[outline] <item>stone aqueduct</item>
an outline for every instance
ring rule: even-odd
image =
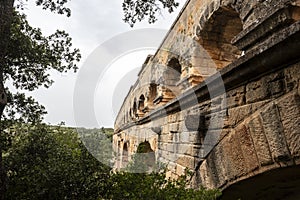
[[[270,197],[267,195],[283,195],[277,192],[282,190],[287,194],[297,196],[294,192],[300,189],[300,28],[300,0],[188,0],[184,7],[155,54],[146,58],[135,84],[131,87],[115,121],[115,131],[112,144],[118,153],[116,168],[124,167],[136,151],[140,143],[147,142],[155,154],[155,159],[167,165],[167,176],[175,178],[184,173],[186,168],[194,171],[191,182],[194,187],[220,188],[224,193],[224,200],[226,196],[234,197],[259,198]]]

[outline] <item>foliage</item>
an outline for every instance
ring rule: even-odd
[[[150,24],[155,22],[157,19],[157,13],[160,13],[161,9],[167,9],[169,13],[173,12],[175,8],[179,7],[179,3],[174,0],[124,0],[123,4],[122,5],[124,14],[124,18],[123,20],[127,23],[132,27],[133,27],[136,22],[144,20],[146,18]]]
[[[146,153],[153,152],[153,150],[152,150],[150,145],[149,142],[144,142],[140,143],[137,149],[137,153]]]
[[[165,177],[165,170],[158,173],[153,172],[149,174],[143,173],[133,173],[121,172],[111,173],[110,168],[97,161],[85,148],[83,144],[79,139],[77,134],[76,129],[57,126],[35,125],[15,124],[10,130],[13,136],[12,145],[4,154],[4,162],[7,169],[8,185],[5,198],[9,200],[20,199],[84,199],[121,199],[209,199],[214,199],[221,194],[218,191],[201,189],[195,190],[186,188],[186,176],[182,176],[177,180],[167,180]]]
[[[112,141],[113,129],[105,129],[103,126],[100,130],[95,128],[93,129],[77,128],[77,132],[81,140],[90,153],[99,161],[109,166],[113,166],[112,159],[113,161],[113,152]]]
[[[47,88],[54,82],[50,79],[49,70],[52,69],[62,72],[66,72],[72,68],[75,72],[78,68],[76,64],[80,59],[80,54],[78,49],[72,49],[72,40],[66,32],[58,30],[53,34],[49,36],[43,36],[40,29],[31,27],[28,22],[25,15],[15,11],[11,28],[11,33],[8,47],[9,51],[4,69],[5,79],[11,78],[14,81],[13,84],[17,89],[23,89],[31,91],[40,87],[41,85]]]
[[[105,194],[105,199],[131,199],[133,200],[138,199],[169,200],[167,199],[174,200],[172,199],[185,200],[193,199],[202,200],[211,200],[216,199],[222,194],[217,190],[207,190],[203,188],[196,190],[191,188],[187,188],[187,182],[186,182],[188,174],[181,176],[177,180],[166,179],[165,169],[159,172],[154,171],[151,173],[141,173],[119,172],[112,174],[109,180],[109,190]],[[141,162],[134,162],[135,164],[140,166],[130,166],[131,171],[133,167],[135,170],[140,167],[143,168]]]
[[[77,136],[77,133],[72,129],[57,127],[49,127],[45,125],[28,126],[24,125],[18,125],[14,127],[14,133],[13,145],[6,153],[4,157],[5,166],[8,170],[8,186],[6,199],[95,199],[99,198],[106,189],[106,181],[109,177],[110,168],[105,166],[100,163],[93,157],[87,151]]]
[[[66,72],[70,70],[76,71],[78,68],[76,64],[80,59],[81,56],[78,49],[72,49],[72,41],[68,34],[63,31],[59,31],[47,37],[43,36],[40,29],[31,27],[26,20],[26,16],[15,11],[13,18],[9,42],[7,47],[8,51],[4,66],[2,66],[4,75],[3,83],[10,82],[17,89],[32,91],[42,86],[47,88],[50,87],[53,81],[50,77],[50,71],[55,70],[61,72]],[[17,117],[25,122],[31,122],[41,118],[46,112],[43,106],[39,105],[32,97],[27,98],[23,93],[15,93],[15,94],[8,92],[8,104],[6,110],[6,119],[14,119]]]
[[[67,0],[36,0],[35,2],[37,6],[41,6],[43,10],[49,10],[52,12],[60,14],[64,14],[69,17],[71,15],[71,11],[70,8],[66,7],[65,4],[69,1]],[[17,0],[17,2],[15,2],[16,8],[21,9],[19,10],[24,10],[25,5],[24,1],[28,2],[27,1],[29,0]]]
[[[110,180],[113,184],[112,185],[107,192],[105,198],[108,199],[131,199],[133,200],[138,199],[169,200],[167,199],[174,200],[172,199],[183,200],[195,199],[200,200],[211,200],[216,199],[220,196],[220,192],[216,190],[207,190],[202,188],[198,190],[190,189],[186,188],[184,177],[178,180],[166,180],[164,173],[154,173],[148,174],[132,173],[120,172],[112,175]]]

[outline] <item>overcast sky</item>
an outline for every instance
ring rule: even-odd
[[[52,73],[53,78],[55,82],[51,88],[47,89],[41,89],[29,94],[34,96],[40,103],[46,106],[48,114],[45,118],[46,123],[57,124],[63,120],[68,126],[101,127],[113,127],[114,120],[120,106],[131,85],[135,82],[137,74],[148,53],[154,53],[155,49],[149,45],[144,48],[132,49],[128,48],[126,52],[122,51],[120,56],[118,51],[110,52],[111,57],[102,52],[101,47],[109,43],[110,47],[116,43],[110,41],[121,38],[129,31],[136,31],[145,28],[157,28],[162,29],[166,32],[174,21],[180,9],[178,9],[172,14],[164,13],[154,25],[150,25],[146,22],[137,24],[133,29],[122,21],[122,12],[121,1],[95,0],[73,0],[68,4],[72,11],[72,16],[68,18],[64,16],[59,16],[48,11],[44,11],[34,5],[33,1],[29,1],[25,12],[31,25],[35,27],[40,27],[45,35],[51,34],[57,29],[62,29],[67,31],[73,39],[73,43],[75,47],[80,49],[83,57],[79,67],[81,69],[89,63],[92,58],[94,62],[104,63],[108,66],[101,66],[104,70],[98,78],[96,89],[93,95],[94,99],[93,111],[96,117],[96,121],[84,116],[80,120],[75,122],[74,117],[74,93],[76,82],[81,81],[78,77],[82,70],[75,74],[71,73],[64,74]],[[163,39],[164,35],[159,33],[157,37],[161,37],[158,42],[153,40],[153,46],[157,46]],[[126,36],[125,41],[117,42],[126,44]],[[104,62],[104,57],[108,59]],[[185,0],[182,1],[181,7]]]

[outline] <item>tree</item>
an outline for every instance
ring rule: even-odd
[[[124,0],[122,5],[124,14],[124,18],[123,20],[127,23],[132,27],[133,27],[136,22],[139,21],[139,22],[143,20],[147,19],[150,24],[155,22],[157,19],[157,14],[161,14],[162,7],[163,9],[167,9],[169,13],[173,12],[175,8],[179,7],[179,3],[174,0]]]
[[[107,181],[110,177],[110,168],[98,162],[87,150],[74,129],[57,126],[49,126],[42,124],[37,124],[33,126],[18,123],[14,125],[12,131],[14,135],[12,145],[5,153],[4,160],[5,166],[9,169],[8,174],[8,186],[5,198],[10,200],[29,199],[58,199],[87,199],[94,200],[100,198],[107,190]]]
[[[80,60],[80,54],[78,49],[72,49],[71,38],[63,31],[59,31],[47,37],[43,36],[39,28],[31,28],[26,19],[26,15],[19,12],[24,9],[23,0],[16,2],[14,0],[0,0],[0,7],[0,63],[0,116],[2,116],[5,107],[10,100],[7,92],[4,87],[7,80],[13,81],[13,85],[18,89],[33,90],[41,86],[49,87],[53,82],[49,76],[49,70],[52,69],[62,72],[72,69],[77,70],[76,62]],[[50,9],[51,11],[70,16],[70,9],[63,7],[67,0],[52,1],[54,0],[39,0],[35,3],[45,9]]]
[[[164,171],[157,173],[128,173],[124,172],[110,173],[110,168],[100,163],[86,150],[75,129],[57,126],[47,126],[43,124],[36,124],[35,126],[18,123],[13,126],[12,132],[14,136],[12,140],[12,145],[5,153],[4,160],[5,166],[10,169],[8,172],[8,189],[4,198],[11,200],[28,199],[60,199],[80,199],[84,200],[107,199],[171,199],[184,199],[182,200],[195,199],[212,200],[217,198],[221,193],[217,190],[207,190],[202,188],[198,190],[186,188],[186,175],[182,176],[177,180],[166,180]],[[86,128],[85,133],[95,133],[96,130],[87,130]]]
[[[166,179],[166,172],[162,166],[150,173],[141,173],[119,172],[112,174],[107,182],[108,182],[107,190],[104,195],[104,199],[133,199],[131,200],[145,199],[162,200],[160,199],[169,200],[177,199],[180,200],[187,200],[191,199],[204,200],[214,200],[218,198],[222,193],[218,190],[208,190],[204,188],[200,188],[196,190],[191,188],[187,188],[187,181],[190,177],[190,173],[188,171],[177,179]],[[147,163],[141,161],[140,157],[134,156],[132,161],[129,165],[127,170],[132,171],[139,171],[138,169],[147,167]],[[145,170],[140,170],[141,172]]]
[[[17,89],[32,91],[42,86],[49,88],[53,82],[49,75],[50,70],[55,70],[61,72],[66,72],[70,70],[76,71],[77,67],[76,63],[80,60],[81,55],[78,49],[73,49],[71,39],[67,33],[63,31],[57,31],[53,34],[49,36],[43,36],[40,29],[31,27],[27,21],[25,13],[21,13],[24,8],[24,1],[20,0],[16,2],[13,0],[0,0],[0,92],[0,138],[5,138],[3,130],[7,127],[7,122],[17,119],[21,121],[34,123],[42,119],[42,115],[46,112],[43,106],[39,105],[32,97],[27,97],[21,93],[11,93],[5,86],[8,81],[12,82],[13,86]],[[70,17],[70,9],[65,7],[66,0],[37,0],[36,5],[40,6],[44,9],[48,9],[59,14],[65,14]],[[3,194],[5,189],[5,170],[2,164],[2,152],[4,143],[0,143],[0,148],[0,199],[3,198]],[[6,112],[4,117],[4,111],[6,107]]]

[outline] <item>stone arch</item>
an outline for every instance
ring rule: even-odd
[[[123,146],[122,157],[122,167],[125,167],[128,163],[128,155],[129,157],[128,152],[128,145],[126,141]]]
[[[129,111],[129,119],[132,119],[133,117],[132,112],[132,108],[130,108]]]
[[[157,97],[154,101],[155,104],[162,102],[163,104],[175,98],[181,92],[180,89],[179,85],[181,84],[181,77],[182,67],[181,63],[177,57],[173,56],[168,60],[167,65],[163,70],[162,75],[158,80],[157,91]]]
[[[152,167],[154,166],[156,161],[155,154],[154,150],[151,147],[150,143],[147,141],[143,141],[145,142],[140,143],[137,148],[137,152],[139,156],[138,157],[140,162],[142,162],[148,167]]]
[[[155,83],[150,83],[148,97],[148,104],[151,106],[153,106],[155,100],[158,94],[157,87],[159,86]]]
[[[144,115],[145,103],[145,97],[142,93],[142,95],[140,95],[138,102],[138,113],[139,117],[142,117]]]
[[[232,44],[232,39],[237,35],[243,30],[243,25],[239,15],[233,8],[226,6],[221,6],[215,11],[211,13],[208,17],[203,15],[200,20],[200,25],[197,29],[197,35],[199,39],[199,43],[208,53],[210,58],[203,58],[205,63],[210,63],[205,61],[205,59],[211,59],[214,63],[218,70],[223,68],[241,56],[242,52],[238,48]],[[208,13],[207,11],[203,13]]]
[[[136,119],[137,115],[137,104],[135,99],[134,101],[132,110],[133,118],[134,119]]]
[[[173,57],[168,61],[167,66],[168,67],[165,74],[165,80],[167,85],[170,86],[177,86],[179,84],[181,77],[182,67],[178,58],[174,57]]]

